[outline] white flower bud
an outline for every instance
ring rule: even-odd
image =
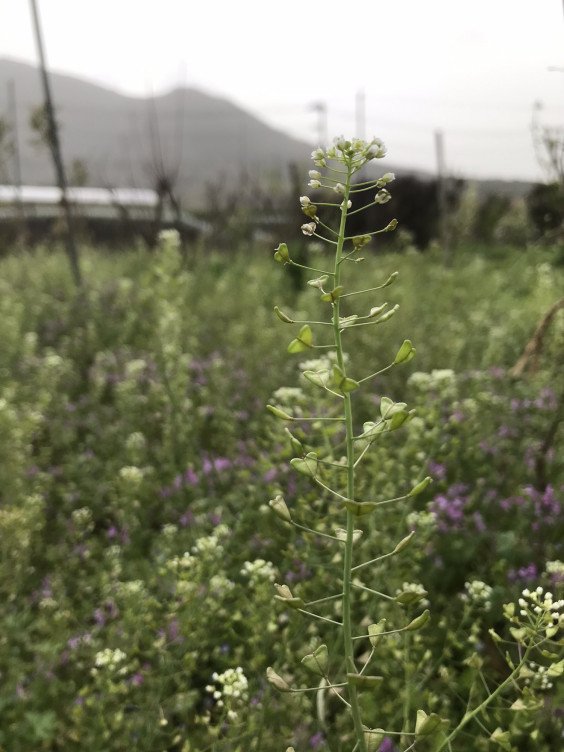
[[[308,186],[317,189],[321,187],[321,185],[320,181],[316,179],[313,179],[309,181]],[[311,171],[314,172],[316,171]]]
[[[386,189],[382,189],[378,191],[375,197],[375,203],[384,204],[388,202],[391,198],[391,194]]]
[[[316,229],[316,223],[314,222],[310,222],[312,223],[308,223],[301,226],[301,229],[304,235],[312,236]]]
[[[337,183],[334,187],[333,189],[336,193],[340,194],[344,194],[345,192],[345,188],[341,183]]]
[[[320,180],[322,176],[321,173],[315,170],[310,170],[308,174],[309,174],[309,177],[315,180]]]
[[[301,196],[300,199],[300,203],[302,207],[310,206],[311,202],[308,196]]]

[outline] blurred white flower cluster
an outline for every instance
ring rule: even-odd
[[[227,718],[232,721],[237,719],[237,711],[248,699],[248,681],[244,674],[243,670],[240,666],[235,669],[228,669],[220,674],[214,672],[212,676],[214,684],[206,686],[206,690],[211,693],[216,703],[217,707],[226,709]]]

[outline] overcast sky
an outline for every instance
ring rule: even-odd
[[[540,116],[545,125],[564,126],[564,0],[322,0],[313,3],[295,0],[84,0],[37,0],[48,64],[53,70],[82,77],[131,95],[145,96],[179,86],[195,87],[230,100],[282,130],[317,145],[320,129],[326,125],[328,135],[377,135],[386,142],[392,163],[435,170],[434,131],[443,130],[448,173],[459,176],[542,179],[532,143],[531,123],[535,101],[544,103]],[[0,0],[0,56],[37,63],[29,0]],[[326,123],[312,107],[317,102],[326,108]]]

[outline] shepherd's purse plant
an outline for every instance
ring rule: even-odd
[[[491,630],[491,637],[508,666],[506,678],[493,689],[483,678],[478,655],[470,665],[481,690],[472,691],[465,713],[456,722],[411,702],[416,696],[409,655],[411,641],[432,622],[424,588],[408,581],[402,588],[389,592],[391,578],[374,583],[374,571],[379,574],[410,546],[416,532],[407,530],[391,550],[381,550],[376,557],[364,554],[369,539],[378,529],[378,515],[389,505],[405,505],[425,491],[432,478],[419,476],[396,498],[362,498],[362,459],[391,433],[406,427],[416,414],[405,403],[381,395],[376,413],[358,425],[366,405],[359,397],[382,373],[410,362],[416,352],[409,338],[398,344],[396,355],[388,364],[373,370],[355,344],[355,334],[370,326],[376,333],[372,350],[376,352],[378,327],[391,320],[398,309],[376,297],[396,280],[397,273],[357,291],[347,288],[347,270],[366,261],[360,254],[378,234],[393,231],[398,221],[363,235],[347,235],[347,220],[355,213],[390,200],[389,184],[395,179],[391,172],[359,183],[355,176],[366,165],[385,156],[385,146],[377,137],[369,141],[339,137],[327,150],[318,148],[311,154],[316,169],[309,171],[311,189],[335,196],[337,201],[315,201],[304,195],[299,200],[306,219],[301,232],[333,250],[333,262],[322,261],[314,267],[296,262],[284,242],[274,252],[275,261],[316,274],[307,284],[319,296],[323,311],[313,320],[274,308],[279,319],[295,329],[287,352],[309,359],[300,365],[303,377],[312,387],[309,412],[291,389],[278,390],[279,399],[267,407],[284,425],[294,456],[290,463],[294,471],[312,484],[320,498],[311,503],[311,495],[291,508],[282,490],[269,503],[276,516],[311,541],[321,539],[336,549],[331,563],[340,563],[340,574],[331,580],[335,588],[308,602],[286,584],[276,584],[276,599],[282,607],[318,624],[327,638],[301,657],[304,676],[316,677],[314,682],[286,681],[283,669],[269,667],[266,679],[283,694],[316,693],[318,715],[327,730],[329,749],[351,752],[374,752],[379,749],[453,751],[452,741],[470,724],[500,749],[512,750],[509,733],[501,727],[489,728],[483,711],[494,702],[514,711],[533,712],[538,701],[527,677],[533,655],[540,656],[550,677],[560,676],[564,669],[561,657],[564,602],[541,590],[524,591],[518,607],[506,605],[507,638]],[[385,691],[385,679],[377,673],[382,655],[400,640],[404,643],[405,690],[398,700],[398,727],[381,729],[375,698]],[[349,729],[336,730],[327,720],[327,697],[334,696],[349,718]],[[365,304],[356,313],[349,304],[358,300]],[[513,705],[507,696],[507,689],[513,690]],[[358,201],[367,193],[372,202]],[[385,616],[370,617],[380,610]]]

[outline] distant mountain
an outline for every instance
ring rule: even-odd
[[[57,118],[61,126],[61,138],[64,161],[67,166],[75,159],[82,159],[87,165],[90,185],[107,186],[153,187],[158,172],[154,166],[161,164],[168,174],[177,171],[180,194],[192,200],[202,196],[205,184],[223,177],[232,182],[244,173],[253,176],[288,172],[288,163],[307,163],[312,147],[272,128],[227,100],[211,96],[194,89],[177,89],[167,94],[145,99],[126,96],[72,76],[51,73],[50,78]],[[14,81],[17,109],[18,137],[23,184],[54,184],[53,168],[47,149],[38,147],[29,125],[30,111],[43,103],[39,71],[32,65],[0,58],[0,80],[4,85],[0,91],[0,116],[8,117],[5,83]]]
[[[76,77],[50,72],[50,78],[58,122],[61,127],[61,139],[64,161],[68,167],[76,158],[84,161],[88,170],[89,186],[153,188],[160,171],[167,175],[178,174],[177,193],[192,206],[203,204],[207,184],[224,180],[232,186],[243,175],[288,180],[289,164],[303,165],[305,186],[305,171],[310,168],[311,144],[297,140],[267,125],[254,116],[225,99],[211,96],[195,89],[182,88],[151,98],[129,97]],[[10,81],[14,83],[22,182],[29,185],[51,185],[55,183],[53,166],[46,148],[37,147],[37,138],[28,126],[31,110],[44,103],[38,68],[25,63],[0,58],[0,117],[10,118],[5,85]],[[497,191],[511,195],[523,195],[531,184],[484,181],[484,193]],[[425,179],[434,176],[391,165],[386,161],[385,170],[395,172],[398,177],[409,174]]]

